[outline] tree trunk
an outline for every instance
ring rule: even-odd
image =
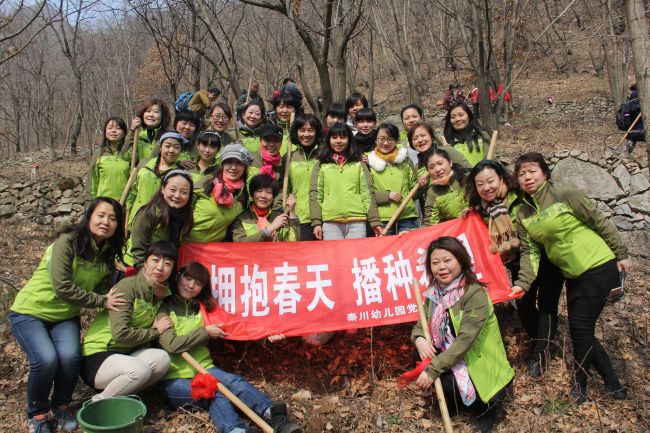
[[[374,52],[373,48],[374,36],[374,30],[372,26],[370,26],[368,59],[368,77],[369,75],[368,84],[369,82],[367,98],[370,107],[374,107],[374,91],[375,87],[374,64]]]
[[[408,104],[414,103],[421,107],[422,105],[415,76],[415,69],[413,59],[408,45],[406,39],[406,20],[401,9],[405,8],[404,3],[396,0],[391,0],[390,5],[396,28],[397,39],[400,55],[400,63],[406,78],[408,89]]]
[[[646,131],[650,123],[650,37],[648,34],[648,22],[646,18],[643,0],[625,0],[624,2],[628,26],[631,39],[636,82],[644,125]],[[647,146],[648,160],[650,160],[650,147]],[[646,140],[650,138],[646,132]]]
[[[200,90],[201,86],[201,55],[195,50],[194,58],[191,62],[192,81],[192,85],[195,91]],[[192,15],[191,24],[191,50],[198,45],[197,36],[197,15],[196,8],[192,7],[190,10]]]
[[[14,146],[16,154],[21,151],[21,137],[20,139],[21,131],[21,115],[20,98],[15,94],[11,96],[14,113],[14,119],[15,141]]]

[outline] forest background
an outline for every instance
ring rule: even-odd
[[[306,110],[318,113],[317,98],[321,96],[324,107],[357,89],[366,95],[381,119],[392,118],[409,102],[421,104],[433,125],[441,128],[443,111],[435,104],[449,84],[459,84],[466,95],[475,85],[480,89],[484,128],[499,129],[497,156],[506,163],[527,149],[548,154],[573,150],[604,156],[617,152],[623,132],[617,130],[613,115],[635,81],[641,84],[642,105],[648,105],[650,43],[648,39],[649,0],[349,0],[201,0],[43,1],[0,0],[0,180],[8,184],[24,181],[33,162],[39,162],[46,181],[69,175],[83,176],[101,136],[101,128],[107,116],[118,115],[129,121],[137,105],[151,97],[160,97],[170,103],[183,91],[218,87],[231,107],[252,77],[260,83],[260,92],[266,100],[284,77],[293,77],[303,90]],[[292,413],[308,432],[406,432],[442,430],[434,398],[414,390],[397,390],[394,377],[408,366],[410,357],[409,325],[362,330],[356,337],[336,339],[325,348],[313,349],[293,340],[273,346],[257,342],[216,345],[214,354],[223,368],[242,374],[272,396],[289,401]],[[605,397],[595,382],[592,401],[576,409],[566,404],[571,355],[564,305],[557,342],[547,375],[537,380],[524,376],[527,342],[512,310],[500,305],[498,312],[510,360],[518,371],[499,432],[650,432],[650,384],[648,345],[650,311],[647,272],[650,260],[635,256],[637,268],[628,278],[629,292],[624,302],[605,308],[597,333],[613,353],[615,364],[631,391],[631,399],[619,403]],[[51,227],[10,219],[0,226],[0,275],[19,287],[29,278],[55,234]],[[0,324],[0,429],[12,431],[25,422],[22,409],[27,369],[26,359],[13,340],[3,319]],[[214,432],[206,414],[166,411],[153,391],[143,397],[150,408],[146,432]],[[512,93],[514,112],[504,111],[502,98],[490,105],[487,90],[501,83]],[[641,142],[630,157],[647,173],[647,146]],[[459,432],[472,432],[468,418],[453,420]],[[92,391],[79,384],[75,402],[83,401]],[[0,306],[5,311],[13,292],[2,289]],[[637,49],[645,36],[645,51]]]

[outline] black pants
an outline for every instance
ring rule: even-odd
[[[313,234],[313,228],[310,223],[304,223],[299,225],[300,233],[300,241],[311,241],[316,240],[316,239]]]
[[[567,303],[569,327],[573,346],[575,376],[576,382],[582,385],[586,384],[592,364],[602,377],[607,385],[614,388],[620,388],[620,383],[607,353],[595,336],[595,328],[597,320],[606,302],[609,292],[620,284],[616,261],[613,260],[585,272],[576,279],[567,279]]]
[[[542,254],[539,267],[538,275],[527,293],[516,301],[519,318],[527,334],[533,341],[533,347],[531,358],[536,360],[547,350],[557,331],[558,306],[565,279],[559,268],[551,263],[546,256]]]
[[[494,416],[498,404],[504,399],[507,387],[502,388],[488,403],[483,402],[477,394],[474,402],[469,407],[464,405],[454,376],[451,369],[440,376],[442,386],[449,412],[451,416],[455,415],[461,412],[465,412],[474,417],[479,417]]]

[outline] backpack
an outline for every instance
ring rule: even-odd
[[[175,107],[175,112],[178,113],[182,111],[189,110],[191,111],[189,104],[190,99],[194,96],[195,92],[184,92],[176,99],[174,107]]]
[[[616,122],[618,129],[622,131],[626,131],[631,126],[632,120],[629,107],[630,107],[629,100],[620,104],[619,108],[616,112]]]

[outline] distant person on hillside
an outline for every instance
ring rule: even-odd
[[[637,141],[645,141],[645,131],[643,122],[643,118],[640,118],[628,135],[626,145],[626,153],[631,154],[635,146]],[[628,99],[629,105],[628,111],[629,109],[630,118],[633,122],[641,112],[640,102],[636,83],[629,87],[631,93]]]
[[[189,101],[188,108],[195,113],[196,113],[199,118],[202,119],[209,108],[216,100],[221,93],[221,90],[217,88],[211,88],[208,90],[199,90],[191,97]]]
[[[237,116],[237,120],[241,121],[243,113],[247,106],[251,103],[256,103],[261,107],[261,111],[264,112],[265,108],[263,98],[259,94],[259,83],[255,80],[253,80],[248,91],[244,91],[239,97],[237,101],[237,106],[236,110]]]
[[[454,97],[453,86],[452,84],[449,84],[448,89],[444,92],[443,97],[443,106],[445,110],[449,110],[450,107],[453,103],[455,99]]]

